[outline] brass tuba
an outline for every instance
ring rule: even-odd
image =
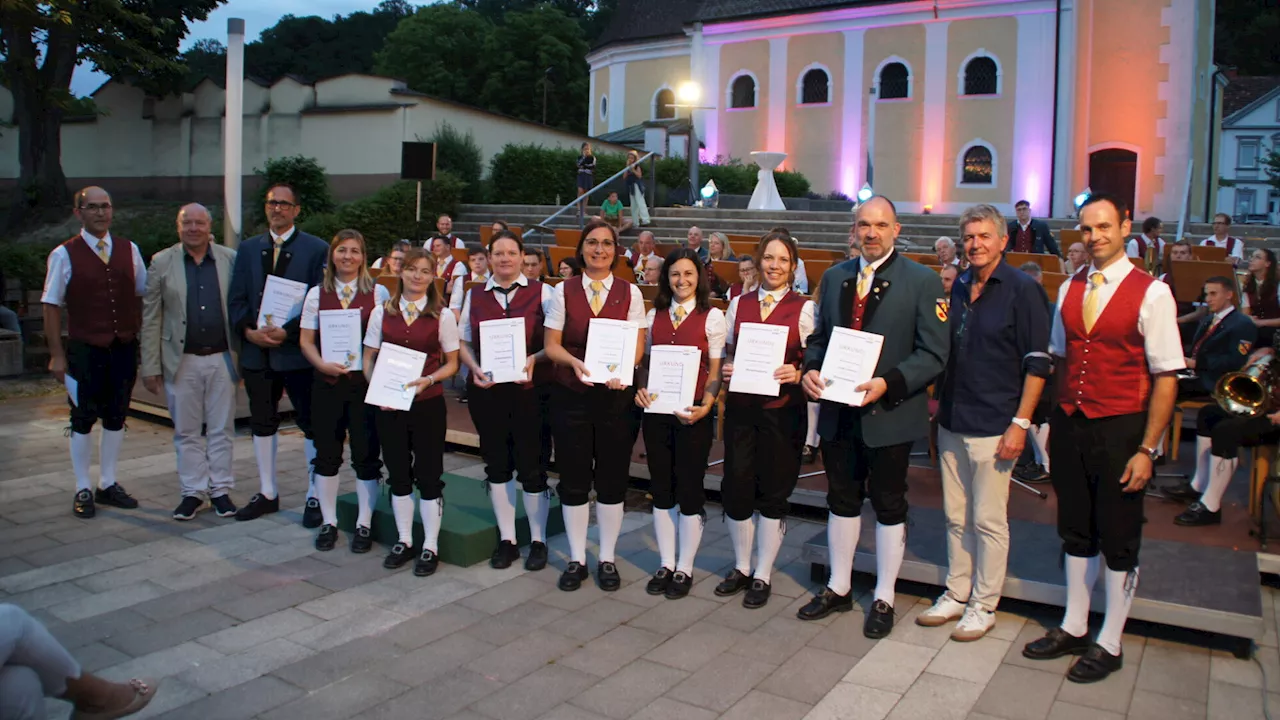
[[[1221,408],[1234,415],[1246,417],[1257,417],[1272,409],[1272,389],[1276,379],[1274,375],[1277,369],[1275,363],[1276,356],[1269,354],[1258,359],[1238,371],[1226,373],[1219,378],[1215,385],[1213,396]]]

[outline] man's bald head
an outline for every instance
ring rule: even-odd
[[[104,238],[109,232],[113,216],[113,209],[110,195],[103,188],[96,186],[90,186],[82,189],[76,193],[73,199],[75,217],[80,220],[85,231],[96,237]]]
[[[78,191],[73,199],[75,209],[81,209],[86,205],[92,203],[110,203],[111,199],[109,193],[104,189],[98,186],[88,186]]]
[[[901,229],[897,219],[896,208],[891,201],[882,196],[874,196],[867,201],[859,205],[855,214],[854,227],[857,238],[860,242],[862,257],[869,262],[874,262],[886,256],[894,247]]]
[[[207,248],[212,239],[212,220],[210,212],[202,204],[192,203],[183,206],[178,212],[177,223],[179,236],[182,243],[188,251],[197,254],[202,254]]]
[[[881,195],[874,195],[865,202],[859,204],[855,213],[855,223],[860,213],[865,209],[875,208],[883,210],[886,206],[888,211],[891,215],[893,223],[898,221],[897,214],[896,205],[886,197]]]
[[[178,213],[178,223],[180,227],[185,218],[201,215],[206,219],[211,226],[212,219],[210,211],[204,206],[198,203],[190,203],[181,207]]]

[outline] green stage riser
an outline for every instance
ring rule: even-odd
[[[442,562],[465,567],[488,560],[499,542],[494,513],[485,488],[485,481],[445,473],[443,521],[439,538],[439,556]],[[388,489],[384,486],[375,509],[371,531],[376,541],[388,547],[398,540]],[[357,497],[354,492],[338,497],[338,524],[340,530],[348,535],[353,532],[358,511]],[[547,522],[547,538],[563,533],[564,528],[559,499],[553,495]],[[519,492],[516,521],[518,545],[525,546],[530,542],[528,523],[523,504],[523,492]],[[415,492],[414,547],[420,547],[424,536]]]

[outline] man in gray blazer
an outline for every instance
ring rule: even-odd
[[[894,588],[905,550],[907,472],[912,444],[929,432],[928,387],[946,366],[950,345],[947,305],[938,273],[893,251],[900,229],[893,203],[880,195],[859,206],[854,226],[861,243],[861,258],[836,265],[824,275],[822,298],[813,334],[808,339],[802,385],[811,399],[820,400],[826,384],[820,372],[835,326],[882,335],[884,344],[872,380],[856,388],[866,392],[864,404],[858,408],[823,400],[818,422],[828,483],[829,524],[828,529],[830,578],[827,587],[797,613],[802,620],[815,620],[852,609],[851,578],[854,554],[861,529],[860,514],[864,498],[869,497],[877,518],[876,537],[877,583],[872,606],[865,615],[864,634],[873,640],[888,635],[893,625]]]
[[[199,204],[188,204],[178,212],[177,225],[180,242],[153,255],[147,279],[141,335],[142,373],[144,386],[155,394],[164,394],[172,418],[182,499],[172,515],[176,520],[191,520],[202,507],[206,495],[220,518],[235,515],[236,509],[229,495],[234,483],[232,466],[238,344],[230,329],[226,304],[236,252],[212,242],[210,212]]]

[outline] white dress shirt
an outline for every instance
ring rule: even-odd
[[[72,278],[72,269],[70,259],[65,247],[59,245],[50,253],[47,263],[47,270],[43,293],[41,299],[42,303],[60,306],[64,304],[66,289]],[[130,243],[132,254],[136,293],[140,298],[146,295],[147,270],[136,244]],[[82,229],[79,235],[96,255],[98,239]],[[109,232],[102,239],[106,244],[106,252],[110,255],[113,245],[113,240]]]
[[[546,314],[545,328],[550,330],[563,331],[565,322],[565,309],[564,288],[567,283],[574,282],[573,278],[569,278],[555,286]],[[643,326],[645,319],[645,311],[643,295],[637,286],[633,284],[630,287],[630,300],[626,320],[635,323],[639,326]],[[603,287],[602,293],[607,298],[616,279],[611,273],[601,280]],[[589,301],[591,278],[584,274],[580,279]]]
[[[459,350],[460,344],[459,332],[457,322],[452,312],[442,311],[439,315],[439,341],[443,352],[455,352]],[[382,341],[382,326],[385,309],[383,305],[378,305],[371,313],[364,340],[364,345],[375,349],[380,348]],[[426,306],[426,295],[412,303],[420,313]],[[410,302],[401,297],[399,308],[402,314],[408,309]]]
[[[300,322],[300,329],[316,330],[319,328],[318,317],[321,286],[315,286],[309,289],[305,297]],[[390,299],[390,293],[384,286],[375,284],[374,288],[375,302],[376,306],[381,306]],[[335,281],[335,291],[340,298],[344,287],[350,288],[353,302],[358,290],[356,279],[349,283],[344,283],[340,281]]]
[[[797,257],[796,262],[795,277],[793,285],[793,289],[799,294],[809,294],[809,283],[803,259]]]
[[[727,334],[725,316],[723,312],[717,308],[711,307],[708,312],[705,323],[705,334],[708,344],[708,358],[724,358],[725,350]],[[686,320],[696,307],[696,297],[692,297],[683,303],[673,303],[671,307],[666,310],[674,326],[675,318],[675,310],[677,306],[684,308]],[[657,310],[652,308],[646,315],[646,352],[653,347],[653,326]]]
[[[1248,294],[1244,292],[1244,288],[1247,278],[1240,283],[1241,291],[1240,296],[1241,304],[1241,308],[1246,310],[1251,308]],[[1280,282],[1277,285],[1277,302],[1280,303]],[[1261,288],[1261,283],[1259,283],[1259,291]]]
[[[489,274],[478,277],[468,271],[460,276],[456,276],[452,283],[452,288],[450,295],[449,308],[456,311],[461,311],[465,292],[465,286],[467,282],[487,282],[490,278]]]
[[[811,300],[806,300],[801,310],[798,322],[799,339],[802,347],[807,347],[807,338],[814,332],[815,324],[816,304]],[[733,336],[736,320],[738,304],[742,296],[737,296],[731,301],[728,310],[726,321],[727,330],[726,342],[732,345],[734,340]],[[768,291],[761,287],[756,290],[757,298],[761,303],[766,296],[772,296],[775,310],[778,302],[780,302],[790,290],[785,288]]]
[[[1154,245],[1158,245],[1156,255],[1157,259],[1163,259],[1166,242],[1163,238],[1157,238],[1158,242],[1147,237],[1143,236],[1142,238],[1149,246]],[[1128,257],[1139,258],[1139,251],[1138,238],[1127,241],[1126,248],[1126,253]]]
[[[459,321],[459,331],[462,342],[473,343],[470,318],[470,293],[466,293],[466,297],[461,309]],[[517,295],[521,288],[527,288],[529,280],[522,272],[517,277],[512,289],[505,295],[505,301],[498,295],[500,305],[507,307],[513,298]],[[549,311],[553,292],[551,287],[543,282],[541,293],[541,305],[545,317]],[[485,292],[492,292],[497,283],[491,276],[484,287]]]
[[[1233,257],[1240,261],[1245,260],[1244,251],[1244,241],[1240,238],[1235,238],[1234,246],[1228,253],[1228,257]],[[1200,243],[1201,246],[1213,246],[1226,248],[1230,244],[1229,239],[1219,240],[1214,236],[1210,236]]]

